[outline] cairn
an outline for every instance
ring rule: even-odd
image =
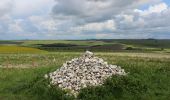
[[[70,90],[72,94],[77,95],[80,90],[80,89],[84,88],[88,86],[93,86],[102,85],[105,80],[109,77],[113,75],[126,75],[125,71],[120,67],[116,65],[110,65],[101,58],[95,57],[93,53],[89,51],[86,51],[81,57],[72,59],[71,61],[67,61],[67,62],[63,64],[63,66],[55,71],[45,75],[45,78],[49,78],[51,80],[50,85],[56,85],[61,88],[65,90]]]

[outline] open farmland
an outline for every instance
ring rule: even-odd
[[[43,53],[47,51],[40,50],[35,48],[26,47],[12,46],[0,46],[0,53]]]
[[[18,40],[12,41],[0,41],[0,45],[12,45],[26,47],[31,47],[47,51],[54,52],[62,51],[69,52],[73,52],[73,51],[77,52],[81,52],[87,50],[89,50],[97,52],[170,52],[170,40],[166,40],[148,39],[143,39],[139,40],[131,39],[118,39],[113,40],[109,39],[111,40],[24,40],[16,41]]]
[[[0,100],[31,100],[49,100],[76,100],[72,95],[66,95],[66,91],[61,90],[57,87],[48,88],[49,81],[44,79],[44,74],[51,72],[62,66],[63,62],[70,60],[83,54],[86,48],[84,48],[75,52],[73,49],[69,50],[62,49],[72,46],[84,46],[107,45],[112,45],[117,43],[115,42],[111,43],[103,42],[97,42],[93,41],[93,43],[89,45],[89,41],[82,41],[80,45],[79,42],[74,41],[65,43],[65,41],[60,41],[60,45],[57,43],[60,49],[60,50],[55,48],[53,46],[57,46],[56,45],[52,45],[52,47],[56,50],[46,50],[37,45],[37,40],[28,45],[27,46],[23,43],[28,41],[24,41],[24,42],[20,44],[16,44],[5,46],[6,45],[0,46]],[[160,50],[159,51],[160,47],[155,48],[145,46],[143,47],[132,44],[123,44],[123,50],[104,51],[100,50],[96,50],[95,55],[102,58],[110,64],[114,64],[120,66],[128,72],[128,76],[115,76],[105,81],[104,85],[100,86],[86,88],[82,89],[77,98],[77,99],[88,100],[137,100],[135,99],[144,100],[168,100],[170,97],[170,55],[168,52],[168,46],[164,47],[164,50]],[[49,41],[45,41],[38,44],[47,46],[54,44],[59,41],[53,41],[53,43],[48,43]],[[145,48],[145,50],[126,50],[125,48],[130,46],[137,48]],[[152,49],[147,52],[146,48]],[[61,44],[64,44],[63,47]],[[104,50],[106,49],[100,48]]]

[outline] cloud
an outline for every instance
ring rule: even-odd
[[[13,5],[12,0],[4,0],[0,1],[0,17],[1,17],[9,13],[12,9]]]
[[[138,9],[135,9],[133,13],[127,14],[122,14],[118,15],[115,17],[115,21],[117,25],[117,28],[116,33],[125,34],[126,31],[126,34],[133,34],[136,39],[138,35],[138,37],[145,36],[147,38],[151,37],[154,38],[170,38],[168,37],[163,37],[165,36],[169,34],[170,34],[170,22],[169,24],[170,18],[170,9],[168,5],[162,2],[151,6],[147,9],[142,10]],[[128,36],[130,35],[125,35]]]
[[[13,10],[13,15],[16,16],[28,17],[32,15],[39,15],[46,14],[50,13],[52,7],[54,3],[54,0],[26,0],[28,1],[22,0],[14,0],[13,3],[15,4]]]
[[[15,20],[14,23],[10,24],[9,25],[9,29],[10,33],[18,33],[23,32],[23,30],[21,26],[22,20]]]
[[[125,13],[133,9],[134,8],[146,3],[149,2],[154,1],[152,0],[116,0],[56,0],[56,4],[53,8],[53,13],[54,17],[59,18],[63,18],[63,16],[68,19],[69,18],[78,24],[83,24],[92,22],[96,22],[105,21],[110,19],[115,15],[122,13]]]
[[[31,16],[39,16],[39,18],[44,18],[44,20],[43,19],[44,24],[44,26],[42,25],[44,27],[46,27],[45,24],[48,23],[48,18],[45,19],[45,16],[49,16],[51,9],[54,3],[54,1],[52,0],[27,0],[29,1],[21,0],[2,0],[0,3],[0,39],[4,38],[5,39],[10,38],[8,39],[16,38],[14,39],[31,38],[41,38],[41,32],[43,32],[43,28],[39,27],[39,30],[37,26],[38,26],[38,22],[35,26],[36,22],[37,21],[33,22],[28,18]],[[15,36],[15,37],[12,36],[16,35]],[[47,28],[49,28],[48,26]],[[44,32],[46,32],[45,30]],[[54,24],[54,21],[53,22]],[[45,35],[44,36],[45,38]]]
[[[161,17],[164,15],[168,13],[168,5],[167,5],[159,0],[125,0],[127,1],[121,0],[80,0],[54,0],[56,1],[56,5],[54,6],[52,10],[54,19],[57,20],[63,20],[63,22],[69,22],[64,25],[68,24],[70,25],[65,32],[66,33],[76,32],[82,34],[93,34],[99,37],[102,35],[96,35],[99,34],[108,34],[110,37],[110,34],[116,34],[115,36],[121,35],[121,38],[123,35],[126,39],[129,36],[133,36],[131,35],[126,35],[129,34],[133,34],[136,39],[136,35],[137,33],[140,38],[140,34],[154,34],[155,30],[154,30],[154,27],[156,27],[156,23],[158,23],[158,27],[162,26],[161,20],[160,15]],[[143,10],[138,8],[144,5],[147,5],[145,4],[152,5],[148,8]],[[158,31],[163,31],[163,27],[162,29],[158,28],[160,29],[155,29]],[[167,17],[164,21],[164,22],[168,20],[168,18]],[[157,18],[153,18],[153,16],[157,16]],[[147,36],[151,36],[149,35],[144,35]]]
[[[167,38],[167,36],[170,36],[170,9],[169,5],[162,0],[26,0],[2,0],[0,3],[0,39],[7,37],[11,35],[15,35],[15,37],[19,39],[23,38],[38,39],[76,39],[99,38],[148,38],[152,37],[159,38]],[[12,36],[9,38],[13,38]]]
[[[168,5],[164,3],[161,3],[153,6],[151,6],[146,10],[139,10],[137,9],[134,11],[140,13],[140,15],[145,16],[146,16],[153,13],[158,13],[158,14],[168,9]]]
[[[116,30],[116,26],[114,20],[109,20],[104,22],[100,22],[96,23],[98,22],[94,23],[90,23],[76,27],[74,27],[71,29],[78,32],[79,31],[91,31],[95,32],[108,31],[115,31]]]

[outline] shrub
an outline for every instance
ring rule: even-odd
[[[133,50],[133,47],[126,47],[125,50]]]
[[[110,100],[123,99],[121,100],[130,99],[142,99],[142,94],[144,94],[147,90],[147,86],[144,84],[139,80],[134,78],[135,77],[125,76],[114,76],[108,79],[107,79],[103,86],[90,87],[82,89],[79,94],[78,98],[82,100]]]

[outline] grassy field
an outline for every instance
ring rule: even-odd
[[[47,52],[39,49],[27,47],[11,46],[0,46],[0,53],[42,53]]]
[[[129,72],[128,76],[124,77],[113,77],[112,79],[108,79],[104,85],[100,87],[96,87],[88,88],[82,90],[78,97],[79,99],[88,100],[111,100],[115,99],[121,100],[119,99],[125,100],[123,99],[130,100],[134,99],[147,100],[167,100],[170,96],[170,59],[170,55],[164,54],[157,54],[149,53],[144,55],[140,53],[124,53],[126,54],[118,53],[97,53],[96,55],[105,59],[111,64],[115,64],[120,66],[126,70],[126,72]],[[0,100],[30,100],[30,98],[33,100],[41,100],[39,99],[46,100],[69,100],[74,98],[70,96],[66,96],[64,91],[57,89],[47,87],[48,81],[43,78],[44,74],[55,70],[62,65],[63,62],[72,58],[80,55],[81,53],[58,52],[60,53],[35,54],[17,54],[11,58],[12,54],[2,54],[0,60],[1,58],[1,63],[7,60],[4,58],[6,57],[10,58],[11,64],[20,64],[24,63],[28,64],[32,62],[25,62],[34,57],[37,61],[35,62],[46,61],[47,57],[49,61],[53,61],[55,57],[54,62],[47,65],[41,64],[37,67],[21,68],[0,68]]]
[[[154,50],[149,51],[124,50],[120,50],[112,52],[108,52],[100,51],[95,52],[96,56],[100,57],[107,61],[110,64],[115,64],[120,66],[125,69],[125,71],[129,73],[127,76],[114,76],[105,81],[104,86],[93,87],[89,87],[81,90],[81,91],[77,98],[79,100],[141,100],[169,100],[170,96],[170,54],[165,49],[162,51],[155,51],[155,49],[160,49],[160,47],[147,47],[146,45],[142,46],[143,44],[138,45],[131,43],[124,44],[124,42],[123,46],[130,46],[144,48],[154,48]],[[3,51],[0,45],[0,100],[76,100],[72,95],[67,95],[66,91],[63,91],[57,87],[48,87],[49,81],[44,79],[44,74],[51,72],[62,66],[62,64],[66,61],[79,56],[85,51],[81,50],[77,52],[73,51],[65,51],[61,49],[52,51],[54,52],[44,51],[32,47],[34,47],[37,41],[31,43],[27,43],[27,47],[20,47],[25,45],[23,41],[17,41],[13,41],[13,47],[19,49],[15,49],[6,47]],[[109,40],[104,42],[98,41],[100,42],[93,43],[93,45],[97,45],[98,43],[102,45],[112,45],[113,39],[111,44]],[[87,41],[82,41],[83,45],[90,46],[92,45],[88,45]],[[26,51],[28,52],[18,52],[18,51],[23,51],[23,48],[27,48]],[[50,41],[49,45],[57,42],[55,41]],[[9,50],[9,52],[4,53],[4,50]],[[39,41],[41,45],[44,41]],[[168,49],[168,44],[164,48]],[[119,43],[121,43],[123,40],[119,40]],[[3,46],[7,46],[5,45],[3,40]],[[63,40],[59,42],[63,44]],[[67,47],[71,45],[63,45]],[[42,45],[48,44],[47,42]],[[76,45],[80,45],[78,42]],[[21,42],[16,44],[16,42]],[[69,44],[68,42],[64,44]],[[71,44],[73,44],[73,40]],[[8,41],[8,45],[10,44]]]
[[[98,52],[121,52],[119,51],[126,52],[170,52],[170,40],[165,40],[147,39],[136,40],[134,39],[118,39],[116,40],[25,40],[19,41],[15,40],[11,41],[0,41],[0,45],[11,45],[28,47],[32,47],[52,52],[63,51],[70,52],[75,51],[79,52],[81,51],[90,50]]]

